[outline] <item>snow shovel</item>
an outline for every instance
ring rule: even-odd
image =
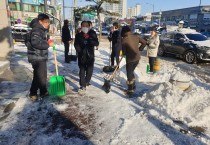
[[[115,69],[115,67],[112,67],[110,63],[111,63],[111,49],[112,45],[111,44],[113,42],[110,42],[110,50],[109,62],[109,66],[104,66],[103,69],[104,72],[113,72]]]
[[[56,71],[56,76],[52,76],[49,81],[49,92],[50,96],[56,96],[60,97],[65,95],[66,93],[65,82],[65,78],[63,76],[59,76],[58,73],[58,69],[56,55],[56,50],[54,45],[53,47],[54,56],[54,60]]]
[[[119,62],[111,76],[107,78],[104,78],[104,85],[102,86],[103,90],[107,93],[109,93],[111,88],[110,82],[113,78],[115,74],[116,73],[118,68],[119,68],[120,62],[121,62],[123,58],[122,56]]]

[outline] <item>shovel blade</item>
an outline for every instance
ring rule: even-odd
[[[69,55],[68,57],[69,61],[77,61],[77,55]]]
[[[65,78],[62,76],[52,76],[49,81],[49,92],[50,96],[59,96],[57,97],[65,96],[66,92],[65,83]]]
[[[110,82],[111,81],[105,78],[104,79],[104,85],[102,86],[103,90],[107,93],[109,93],[111,88]]]

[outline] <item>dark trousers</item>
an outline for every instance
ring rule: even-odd
[[[111,66],[115,65],[114,64],[114,59],[116,59],[116,62],[118,65],[119,61],[119,52],[113,49],[112,48],[111,59]]]
[[[87,85],[90,81],[93,73],[94,63],[93,61],[92,63],[88,64],[79,64],[80,72],[79,70],[80,84],[81,87],[86,87],[86,83]]]
[[[65,61],[68,62],[70,60],[68,60],[69,46],[69,42],[67,41],[68,42],[64,42],[65,50]]]
[[[135,78],[134,71],[139,62],[139,59],[138,61],[127,63],[126,64],[127,78],[128,81],[133,81]]]
[[[39,61],[37,62],[33,62],[32,64],[33,70],[34,68],[33,73],[33,78],[30,90],[30,95],[37,95],[38,88],[40,91],[40,95],[44,95],[47,91],[47,62],[45,61]]]
[[[153,70],[154,66],[154,63],[156,59],[156,57],[149,57],[149,62],[150,68],[150,72],[153,72],[154,68]]]

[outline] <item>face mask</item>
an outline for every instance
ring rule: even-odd
[[[82,27],[82,30],[85,34],[88,33],[89,29],[88,27]]]

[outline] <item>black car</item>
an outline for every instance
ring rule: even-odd
[[[210,32],[202,32],[200,33],[204,35],[208,38],[206,39],[210,39]]]
[[[202,34],[191,30],[192,31],[187,30],[189,31],[180,31],[182,32],[175,31],[167,32],[161,35],[160,39],[160,43],[158,51],[158,55],[160,56],[164,56],[164,54],[169,53],[174,54],[179,57],[184,59],[187,63],[194,63],[201,60],[208,61],[210,61],[210,40],[209,40],[203,35]]]

